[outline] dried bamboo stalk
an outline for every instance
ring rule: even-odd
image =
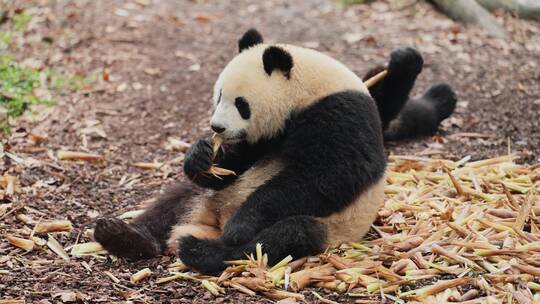
[[[130,281],[133,283],[136,283],[146,278],[152,274],[152,272],[149,268],[145,268],[137,272],[130,277]]]
[[[72,160],[93,161],[99,161],[104,160],[102,156],[97,154],[82,152],[70,151],[62,150],[58,150],[57,155],[58,159],[63,160]]]
[[[161,168],[164,164],[165,163],[157,162],[150,162],[152,163],[144,162],[138,162],[131,164],[135,167],[137,167],[143,169],[157,169]]]
[[[368,79],[364,82],[364,84],[368,89],[370,88],[386,77],[386,76],[388,72],[387,70],[383,70],[372,77]]]
[[[255,292],[242,285],[241,285],[237,283],[231,282],[227,284],[229,286],[236,289],[241,292],[251,296],[255,296],[256,294]]]

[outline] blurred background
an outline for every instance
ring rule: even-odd
[[[57,112],[65,121],[72,117],[82,123],[87,119],[96,120],[93,113],[100,107],[112,107],[120,115],[110,122],[102,122],[111,133],[128,136],[129,140],[120,146],[146,145],[163,141],[167,134],[188,139],[206,129],[212,85],[219,71],[236,54],[238,37],[249,28],[256,27],[268,42],[285,42],[317,49],[339,59],[360,75],[375,65],[385,63],[391,50],[403,46],[414,46],[424,54],[426,64],[415,91],[420,95],[427,85],[440,81],[450,82],[459,94],[460,102],[457,114],[446,122],[444,130],[451,133],[479,133],[439,138],[435,143],[421,141],[397,146],[420,152],[430,147],[447,152],[456,158],[469,151],[481,158],[507,152],[509,142],[513,144],[511,148],[531,154],[537,154],[540,143],[538,128],[540,90],[539,86],[540,30],[534,15],[520,15],[517,5],[513,10],[496,9],[489,12],[473,1],[444,1],[402,0],[380,1],[343,0],[279,1],[188,1],[144,0],[118,1],[27,1],[1,0],[0,50],[23,67],[39,71],[50,69],[49,75],[40,75],[42,81],[75,83],[76,87],[63,87],[57,90],[42,82],[36,95],[39,99],[52,101],[56,105],[53,116],[43,120],[55,122]],[[45,123],[41,128],[45,133],[57,127],[70,129],[70,125]],[[55,73],[77,76],[59,80]],[[482,0],[478,3],[505,2],[498,0]],[[73,89],[79,94],[66,94],[66,89]],[[465,3],[465,11],[459,11],[461,3]],[[82,89],[88,89],[89,94],[80,94]],[[445,142],[459,140],[458,145]],[[533,14],[536,6],[530,1]]]

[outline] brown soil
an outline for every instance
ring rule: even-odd
[[[329,0],[295,1],[180,1],[152,0],[124,1],[86,0],[35,1],[17,4],[35,16],[36,22],[15,54],[18,59],[34,58],[49,66],[81,74],[98,73],[100,80],[90,88],[61,97],[50,115],[37,125],[21,121],[16,133],[5,141],[16,147],[22,145],[27,131],[48,135],[48,140],[43,145],[52,152],[62,148],[99,153],[107,159],[104,163],[60,162],[48,153],[16,154],[24,160],[23,164],[4,155],[0,170],[19,176],[25,192],[15,200],[28,208],[17,211],[39,219],[70,219],[76,229],[69,235],[54,235],[63,246],[89,239],[80,234],[92,226],[96,216],[121,214],[153,196],[165,185],[181,179],[181,153],[168,151],[163,148],[170,136],[191,142],[207,131],[213,82],[222,67],[236,54],[238,37],[249,27],[257,27],[269,42],[285,42],[312,47],[338,58],[361,75],[371,67],[385,61],[391,49],[402,46],[414,45],[424,53],[426,64],[415,91],[419,94],[435,81],[450,81],[458,93],[460,101],[456,114],[445,122],[438,136],[387,146],[389,153],[426,156],[437,155],[455,159],[470,155],[475,159],[507,154],[509,147],[525,162],[538,162],[540,154],[540,27],[535,23],[518,20],[505,14],[499,17],[511,34],[507,42],[487,37],[475,29],[466,29],[449,20],[422,1],[377,1],[371,4],[344,7]],[[61,292],[78,291],[87,302],[114,302],[133,297],[133,302],[156,303],[235,303],[268,301],[232,292],[218,299],[197,285],[182,281],[157,286],[152,282],[166,273],[163,268],[170,258],[166,257],[135,263],[119,260],[88,258],[63,262],[51,251],[35,251],[18,257],[21,253],[3,241],[0,245],[0,269],[10,270],[8,275],[0,275],[0,297],[25,299],[29,302],[48,299],[49,303],[60,301]],[[0,219],[0,236],[8,233],[24,235],[24,229],[33,228],[17,220],[14,212]],[[145,283],[133,284],[129,282],[130,274],[149,266],[155,273]],[[155,161],[167,162],[163,170],[144,170],[131,166],[132,162]],[[106,139],[92,134],[82,135],[81,130],[94,125],[106,133]],[[107,269],[122,281],[115,285],[103,273]],[[104,69],[110,74],[109,82],[100,78]],[[84,269],[80,261],[86,261],[92,270]],[[43,42],[43,37],[52,37],[52,43]],[[354,300],[341,298],[346,303]]]

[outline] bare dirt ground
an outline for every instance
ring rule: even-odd
[[[51,113],[36,125],[22,121],[11,137],[2,140],[16,148],[26,144],[26,131],[46,135],[45,152],[36,154],[13,153],[16,157],[3,156],[2,172],[19,176],[22,190],[0,221],[0,235],[12,234],[23,235],[33,228],[15,217],[22,213],[36,219],[69,219],[75,227],[69,235],[54,234],[63,247],[89,240],[84,233],[100,215],[119,215],[128,210],[139,209],[138,205],[151,198],[164,186],[182,178],[182,154],[164,149],[169,137],[192,141],[208,131],[212,85],[221,68],[237,53],[237,38],[250,27],[257,27],[269,42],[285,42],[316,48],[341,60],[361,75],[371,67],[384,62],[392,48],[414,45],[425,55],[426,65],[415,90],[418,94],[435,81],[449,81],[458,93],[460,101],[456,114],[445,123],[438,136],[402,143],[387,144],[388,153],[427,156],[439,156],[456,159],[469,155],[476,159],[506,154],[509,149],[518,154],[523,162],[538,162],[540,154],[540,24],[518,20],[508,15],[501,15],[500,19],[511,33],[509,41],[494,40],[473,29],[467,29],[449,20],[422,1],[377,1],[369,5],[342,6],[330,0],[294,1],[236,1],[98,0],[40,1],[20,1],[16,5],[34,16],[25,40],[15,54],[18,60],[34,58],[49,66],[81,74],[97,73],[100,79],[89,88],[60,98]],[[165,275],[164,266],[172,261],[169,257],[134,263],[113,259],[88,258],[63,261],[49,250],[38,250],[25,254],[2,240],[0,244],[0,269],[9,271],[0,275],[0,299],[11,298],[43,303],[67,301],[75,290],[81,302],[116,302],[128,300],[139,303],[236,303],[269,301],[232,292],[226,296],[215,298],[206,290],[185,281],[178,281],[165,285],[155,285],[155,278]],[[104,156],[104,163],[57,161],[54,152],[60,149],[94,152]],[[129,283],[129,275],[148,266],[154,273],[146,283]],[[144,170],[130,165],[135,162],[151,162],[155,160],[166,163],[162,170]],[[114,283],[103,273],[108,270],[120,279],[121,283]],[[354,300],[341,298],[346,303]]]

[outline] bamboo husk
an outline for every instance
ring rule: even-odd
[[[23,249],[27,251],[32,251],[34,248],[34,242],[31,240],[26,239],[17,237],[11,235],[7,235],[6,238],[9,243],[19,248]]]
[[[53,221],[39,222],[36,226],[34,230],[35,234],[44,234],[52,232],[69,232],[73,229],[71,222],[66,220],[60,220],[56,221]]]
[[[71,255],[76,256],[83,256],[88,255],[101,254],[106,252],[102,245],[96,242],[88,242],[90,243],[85,243],[77,244],[72,246],[70,251]]]
[[[222,168],[216,166],[212,166],[207,172],[207,173],[219,178],[222,176],[232,175],[236,175],[237,174],[233,171],[228,169]],[[213,149],[214,158],[216,157],[218,152],[220,148],[223,143],[223,138],[219,136],[215,133],[213,137],[214,142]]]
[[[55,253],[59,256],[66,261],[69,261],[70,259],[69,255],[67,253],[57,240],[50,234],[48,236],[47,246]]]

